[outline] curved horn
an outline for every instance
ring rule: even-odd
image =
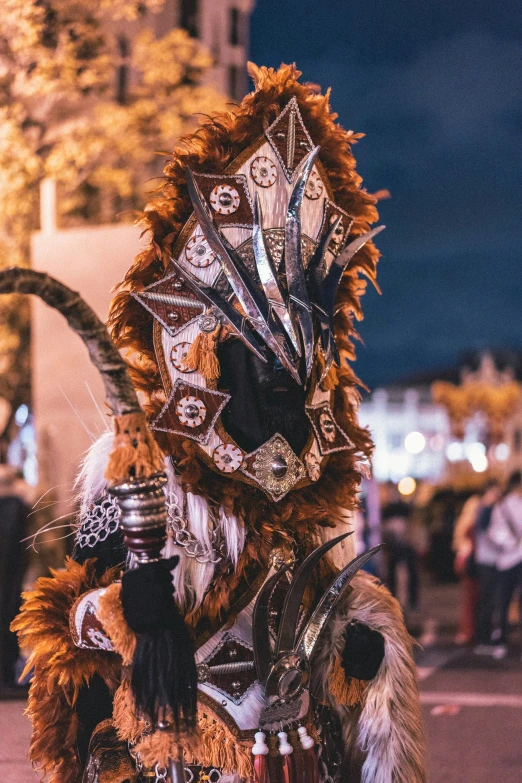
[[[305,559],[296,573],[284,604],[280,624],[280,628],[276,645],[275,656],[279,655],[283,651],[287,651],[293,649],[301,604],[305,590],[314,568],[328,551],[344,539],[353,534],[353,530],[326,542],[318,547]]]
[[[107,403],[115,416],[142,412],[137,397],[136,392],[129,377],[126,365],[111,339],[105,326],[94,312],[78,294],[48,274],[24,268],[13,267],[0,271],[0,294],[32,294],[39,297],[52,308],[58,310],[66,319],[70,327],[80,336],[88,350],[91,360],[99,371],[103,381]]]

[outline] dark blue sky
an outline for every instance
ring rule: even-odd
[[[378,275],[384,296],[371,293],[365,298],[365,319],[360,329],[366,346],[359,348],[358,372],[372,387],[422,370],[451,364],[466,348],[497,347],[522,348],[522,0],[262,0],[258,0],[251,27],[251,58],[258,64],[273,65],[295,61],[306,79],[332,88],[332,104],[345,127],[368,134],[354,149],[368,191],[389,188],[393,198],[380,204],[381,220],[387,227],[378,242],[383,254]]]

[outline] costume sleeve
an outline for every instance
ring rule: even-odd
[[[108,586],[117,578],[118,569],[109,569],[99,578],[94,560],[88,560],[81,564],[68,558],[64,569],[52,571],[52,576],[39,578],[32,590],[23,594],[24,602],[20,613],[11,626],[18,634],[20,646],[30,652],[24,675],[33,671],[29,694],[28,713],[33,725],[30,753],[30,757],[36,769],[49,776],[49,783],[79,783],[82,774],[79,748],[80,740],[85,728],[76,708],[79,697],[93,681],[102,684],[105,691],[113,692],[117,686],[121,669],[121,657],[105,649],[80,649],[74,644],[69,625],[71,610],[76,600],[89,591]]]
[[[353,768],[354,762],[352,756],[362,756],[363,760],[360,769],[360,783],[425,783],[424,733],[421,718],[415,666],[412,653],[413,641],[406,630],[399,604],[376,579],[365,573],[360,573],[353,580],[352,587],[342,599],[327,628],[313,663],[313,692],[330,704],[340,718],[346,757],[343,761],[345,772]],[[374,679],[363,683],[359,681],[342,683],[338,680],[344,673],[341,666],[347,628],[350,623],[361,623],[382,634],[384,641],[384,658]]]
[[[33,726],[30,754],[34,766],[49,777],[50,783],[79,783],[82,775],[82,763],[92,730],[99,720],[111,714],[111,696],[118,685],[122,662],[97,615],[99,600],[110,584],[113,588],[127,556],[118,527],[119,514],[116,505],[105,493],[82,513],[76,537],[73,558],[66,561],[65,568],[51,572],[52,576],[40,578],[32,590],[24,594],[22,610],[11,626],[18,634],[20,645],[30,653],[24,674],[32,671],[28,710]]]

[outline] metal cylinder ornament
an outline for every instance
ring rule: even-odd
[[[123,533],[125,546],[136,557],[138,564],[144,564],[161,560],[161,553],[167,538],[167,510],[164,489],[167,482],[166,474],[160,473],[147,478],[139,479],[132,479],[109,488],[109,492],[115,499],[121,512],[120,527]]]

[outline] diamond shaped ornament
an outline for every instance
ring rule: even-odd
[[[266,131],[265,135],[278,159],[282,167],[287,180],[291,182],[294,172],[304,158],[313,148],[313,142],[303,122],[296,98],[293,97],[277,118]]]
[[[163,431],[192,439],[203,445],[207,444],[216,422],[224,407],[230,398],[230,395],[191,384],[180,378],[175,382],[168,400],[159,415],[151,423],[150,428],[154,430]]]
[[[268,441],[245,457],[241,471],[255,481],[275,501],[279,501],[301,481],[306,475],[305,467],[301,461],[281,434],[276,434]]]

